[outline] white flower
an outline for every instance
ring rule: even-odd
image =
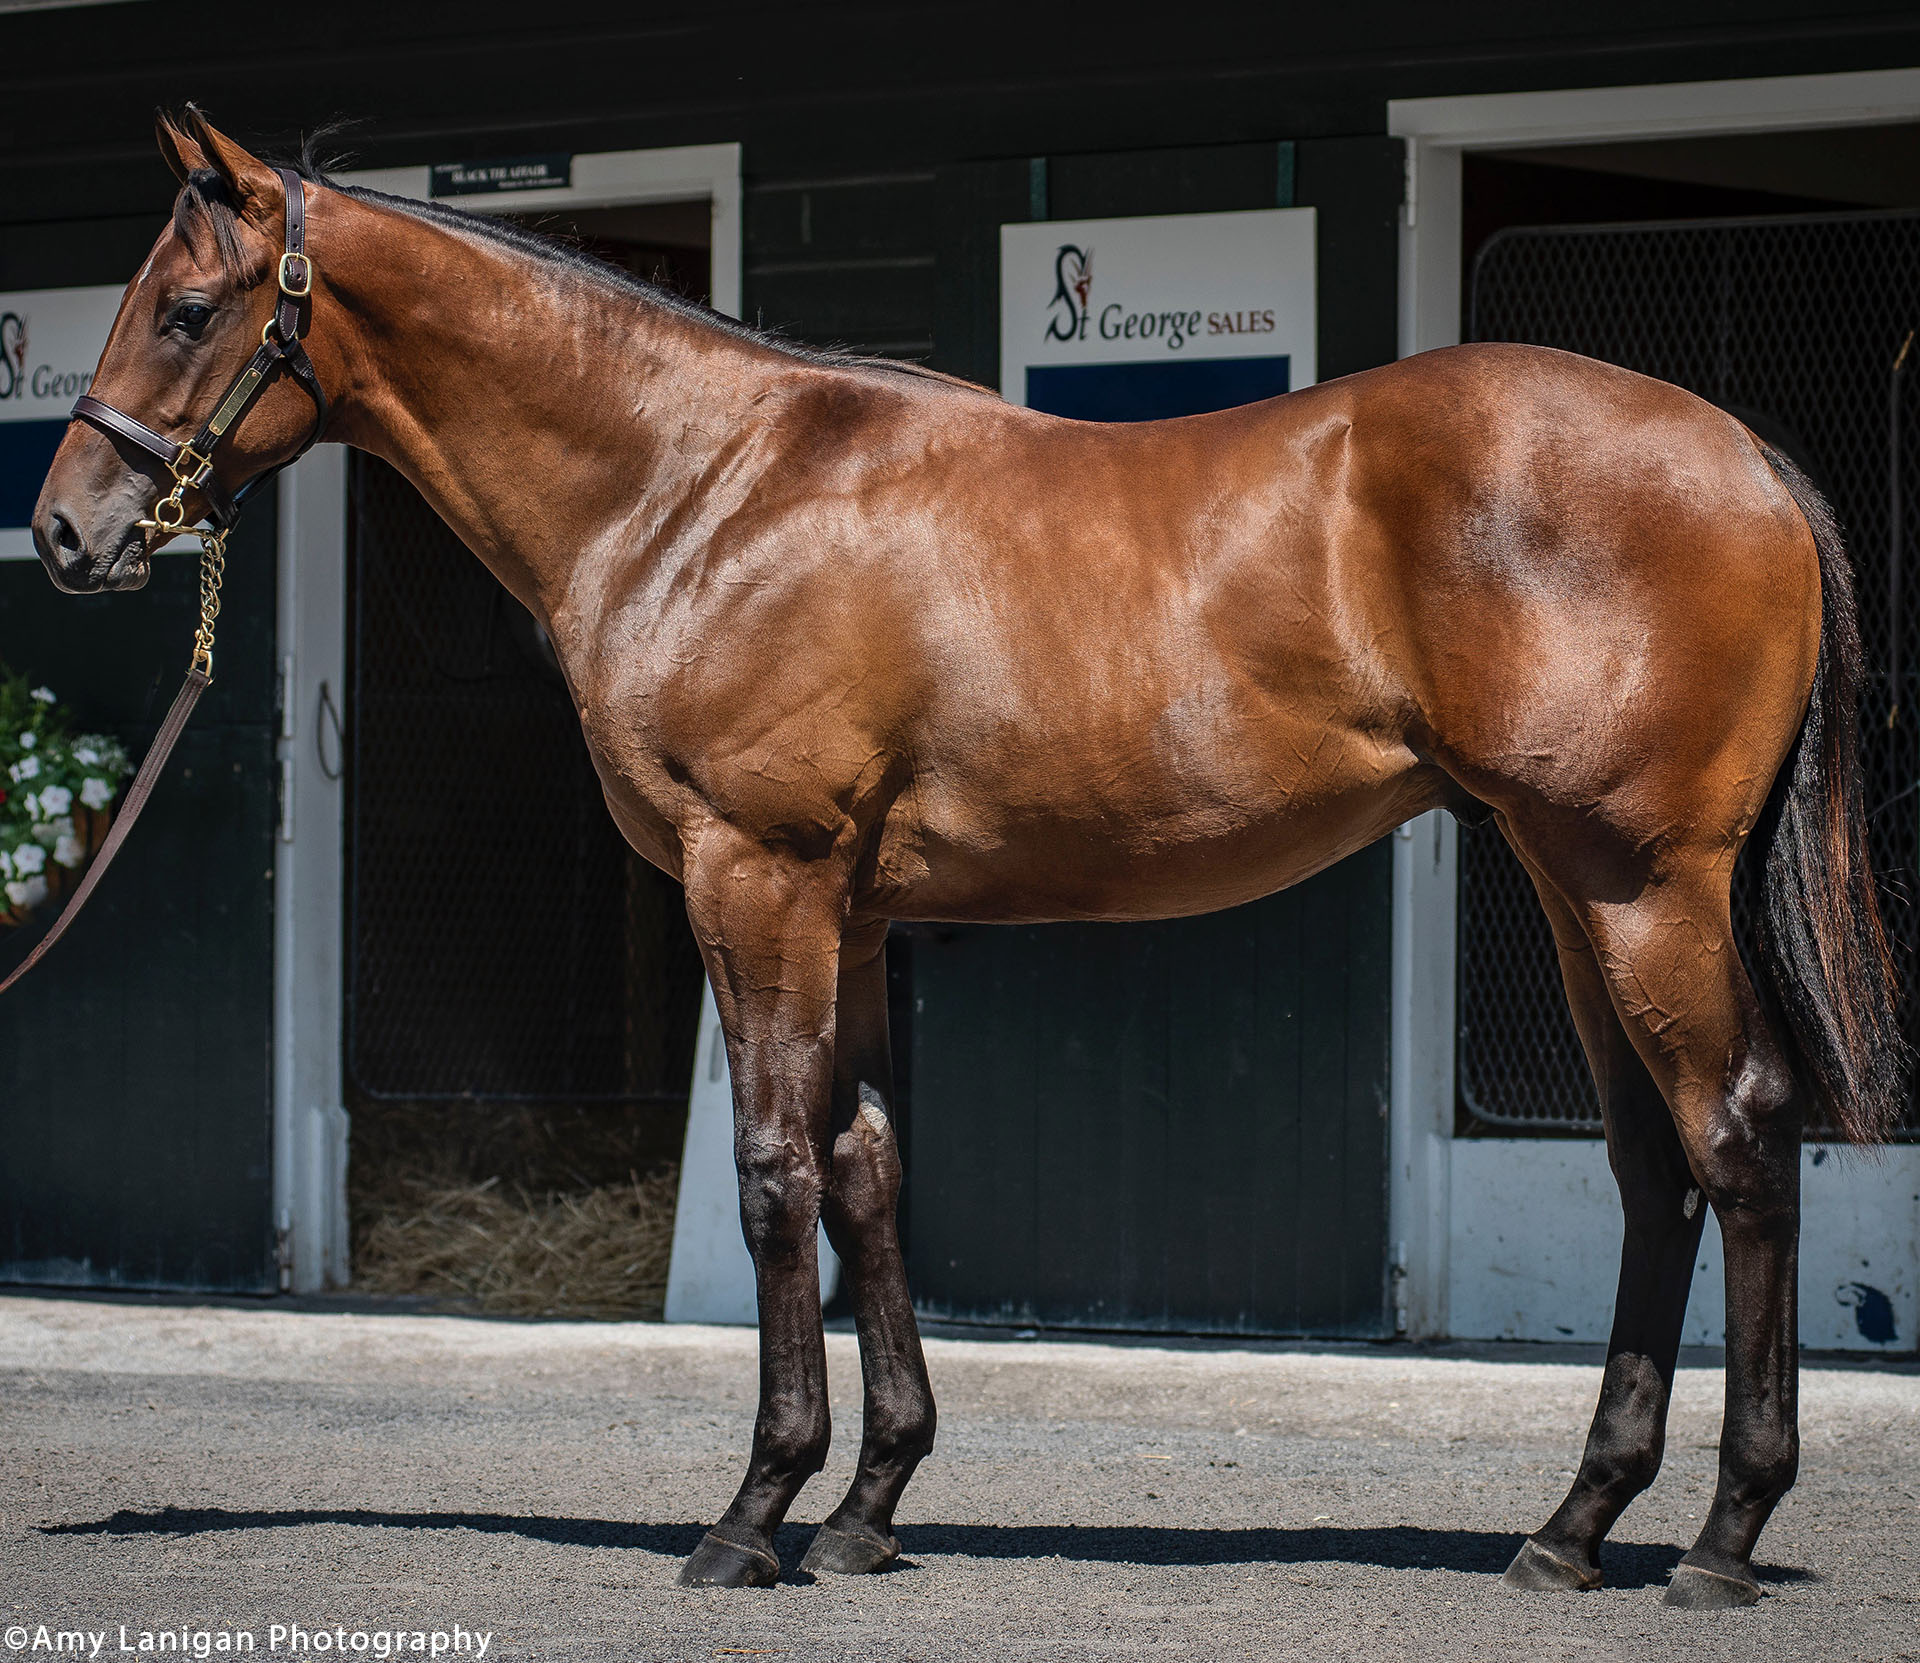
[[[49,687],[43,686],[31,690],[30,697],[33,701],[43,704],[52,704],[56,702],[56,696]]]
[[[114,787],[105,780],[91,776],[84,779],[79,795],[80,802],[89,809],[97,811],[105,808],[114,796]]]
[[[30,755],[9,767],[10,778],[17,784],[37,777],[40,772],[40,759]]]
[[[31,821],[37,821],[43,818],[38,797],[30,792],[23,800],[23,804],[27,817]]]
[[[29,842],[17,846],[13,852],[13,863],[16,873],[22,877],[34,875],[43,871],[46,861],[46,850],[37,843]]]
[[[18,737],[20,746],[23,750],[32,751],[37,744],[37,735],[30,731],[24,731]]]
[[[4,850],[0,850],[0,878],[11,879],[14,875],[14,869],[11,855]]]
[[[61,866],[70,869],[78,868],[87,858],[86,844],[70,831],[60,836],[53,849],[53,859]]]
[[[9,901],[18,907],[29,908],[36,906],[48,896],[48,886],[45,878],[37,876],[23,881],[6,883],[4,887]]]
[[[74,740],[70,753],[75,761],[83,767],[99,769],[110,774],[125,774],[132,771],[122,746],[110,736],[96,733],[80,735]]]
[[[72,806],[73,794],[69,788],[57,785],[48,785],[39,792],[40,812],[35,818],[54,819],[68,814]]]
[[[53,847],[61,838],[76,835],[76,827],[72,818],[68,816],[32,826],[32,835],[37,842],[46,847]]]

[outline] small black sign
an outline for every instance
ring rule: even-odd
[[[514,191],[562,188],[569,186],[572,156],[568,153],[550,153],[479,161],[432,164],[429,195],[433,198],[495,194]]]

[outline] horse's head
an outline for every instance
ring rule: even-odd
[[[200,432],[264,339],[281,300],[280,260],[286,193],[279,173],[218,132],[190,105],[183,119],[159,118],[159,146],[182,183],[171,219],[124,295],[89,392],[166,440],[183,445]],[[92,421],[74,421],[59,446],[34,512],[32,527],[39,556],[56,586],[68,592],[139,588],[149,576],[151,553],[170,537],[154,526],[155,508],[174,488],[176,472],[141,444]],[[239,423],[227,431],[212,460],[213,483],[226,494],[297,452],[314,428],[315,403],[278,363]],[[212,505],[205,488],[188,488],[179,511],[189,526]]]

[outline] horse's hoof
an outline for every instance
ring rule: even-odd
[[[882,1570],[899,1557],[900,1547],[897,1538],[844,1530],[831,1524],[823,1524],[801,1562],[801,1569],[810,1573],[865,1574]]]
[[[779,1561],[769,1552],[727,1541],[710,1532],[703,1539],[681,1570],[678,1579],[681,1586],[768,1587],[777,1581],[780,1571]]]
[[[1664,1599],[1666,1606],[1699,1610],[1742,1608],[1758,1603],[1763,1593],[1754,1577],[1727,1575],[1683,1562],[1676,1568]]]
[[[1513,1590],[1533,1592],[1583,1591],[1599,1587],[1603,1578],[1597,1569],[1585,1570],[1543,1548],[1530,1538],[1522,1546],[1502,1578],[1504,1586]]]

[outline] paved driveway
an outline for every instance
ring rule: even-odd
[[[1597,1357],[1545,1348],[1185,1347],[936,1337],[927,1347],[943,1417],[940,1442],[902,1508],[906,1564],[886,1576],[732,1593],[676,1589],[674,1568],[730,1494],[746,1450],[756,1369],[750,1332],[638,1325],[523,1324],[408,1315],[0,1297],[0,1371],[8,1468],[0,1500],[0,1640],[99,1634],[103,1657],[170,1628],[187,1652],[249,1630],[261,1656],[381,1655],[383,1635],[465,1656],[568,1658],[1419,1658],[1920,1658],[1920,1373],[1910,1366],[1814,1366],[1803,1377],[1803,1475],[1762,1544],[1768,1598],[1752,1611],[1698,1615],[1663,1610],[1660,1588],[1702,1513],[1712,1481],[1720,1376],[1709,1358],[1682,1370],[1665,1474],[1624,1520],[1605,1564],[1612,1586],[1589,1596],[1509,1596],[1496,1579],[1520,1537],[1562,1494],[1597,1386]],[[839,1427],[832,1462],[795,1511],[814,1522],[838,1499],[858,1444],[857,1358],[850,1335],[828,1340]],[[790,1526],[780,1547],[792,1567],[809,1533]]]

